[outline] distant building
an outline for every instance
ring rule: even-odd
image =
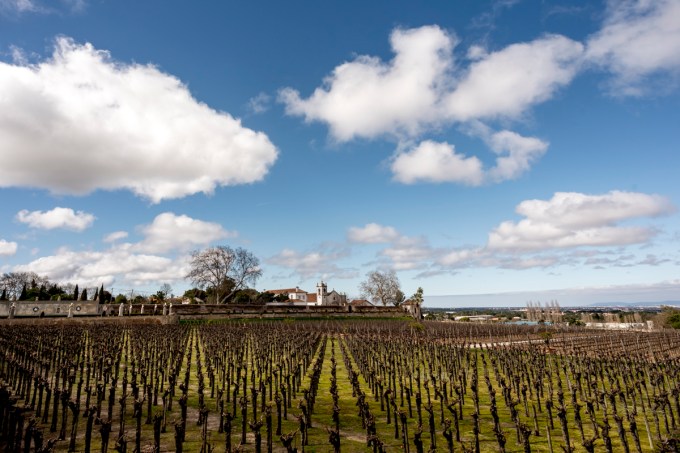
[[[370,307],[374,306],[371,302],[365,299],[353,299],[349,304],[350,306],[355,307],[361,306]]]
[[[266,290],[266,292],[276,295],[287,295],[290,303],[297,305],[308,305],[312,306],[331,305],[347,305],[347,300],[346,295],[333,290],[328,292],[326,283],[322,281],[317,284],[316,293],[309,293],[297,287],[293,288]]]
[[[422,314],[420,304],[410,298],[409,300],[405,301],[401,306],[412,316],[417,319],[422,319]]]
[[[308,301],[308,293],[302,290],[298,287],[291,288],[268,290],[264,291],[273,294],[276,296],[280,295],[284,295],[288,297],[293,303],[302,303],[306,304]]]

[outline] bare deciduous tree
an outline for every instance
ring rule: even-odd
[[[374,302],[380,302],[384,307],[389,303],[397,305],[401,302],[403,302],[404,296],[400,288],[400,283],[394,270],[383,272],[377,270],[367,274],[367,279],[360,284],[360,289],[362,296]]]
[[[168,283],[163,283],[160,287],[159,291],[156,293],[159,295],[163,294],[161,300],[164,300],[170,297],[172,292],[172,286]]]
[[[201,251],[193,251],[190,265],[190,270],[186,277],[195,285],[202,289],[207,288],[213,291],[216,303],[223,303],[237,291],[246,288],[249,283],[254,284],[262,274],[259,264],[259,259],[250,252],[242,248],[233,249],[227,246],[214,246]]]

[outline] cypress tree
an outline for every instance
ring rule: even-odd
[[[88,300],[87,289],[88,288],[84,288],[81,294],[80,300],[83,301],[84,301]]]
[[[26,284],[24,284],[22,288],[21,294],[20,295],[19,300],[26,300],[27,296],[27,291]]]
[[[79,288],[77,283],[75,286],[75,288],[74,293],[72,299],[77,301],[79,297]]]
[[[105,295],[104,291],[103,282],[99,290],[99,301],[100,303],[104,303],[107,301],[105,300],[104,299]]]
[[[4,300],[3,301],[7,300],[7,293],[6,288],[3,288],[2,294],[0,296],[0,300]]]
[[[97,300],[99,295],[99,290],[100,289],[96,288],[94,298],[92,299]]]

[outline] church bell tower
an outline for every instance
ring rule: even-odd
[[[326,283],[322,280],[317,285],[317,305],[325,305],[325,299],[327,295],[327,287]]]

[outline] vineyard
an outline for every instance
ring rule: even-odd
[[[607,332],[527,326],[480,325],[379,320],[243,322],[235,321],[184,325],[4,325],[0,331],[0,450],[15,452],[228,452],[232,451],[383,452],[549,452],[592,451],[627,452],[676,451],[680,448],[680,335],[674,332]]]

